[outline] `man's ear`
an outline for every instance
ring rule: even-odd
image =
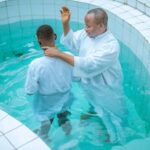
[[[54,33],[55,40],[57,40],[57,35],[58,34]]]
[[[41,42],[38,38],[38,42],[41,47],[42,43]]]

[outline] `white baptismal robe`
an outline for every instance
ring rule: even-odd
[[[35,94],[33,105],[34,111],[37,117],[40,121],[46,120],[51,118],[58,113],[60,113],[66,107],[70,106],[72,102],[70,95],[70,91],[72,78],[72,66],[63,61],[57,58],[52,58],[44,56],[43,57],[33,60],[29,66],[25,86],[26,93],[31,94]]]
[[[94,38],[89,37],[83,29],[74,33],[71,29],[66,36],[62,36],[61,41],[64,45],[68,47],[76,56],[74,58],[74,66],[73,70],[74,76],[80,77],[83,84],[84,88],[87,92],[87,94],[90,98],[89,101],[94,107],[97,113],[105,120],[107,117],[104,117],[106,114],[110,115],[112,122],[116,122],[116,126],[120,126],[121,119],[122,119],[127,115],[125,100],[123,95],[122,84],[122,72],[120,64],[118,59],[119,55],[119,50],[120,50],[118,42],[110,32],[108,31]],[[107,123],[104,124],[107,126]]]

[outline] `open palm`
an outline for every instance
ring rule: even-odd
[[[63,23],[68,23],[70,19],[70,14],[71,16],[69,9],[66,7],[62,7],[62,10],[60,11],[61,13],[61,18]]]

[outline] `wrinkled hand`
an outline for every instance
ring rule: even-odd
[[[45,50],[44,51],[45,56],[53,57],[57,57],[60,51],[56,48],[58,47],[41,47]]]
[[[69,9],[68,8],[64,6],[65,7],[62,7],[61,11],[60,9],[61,15],[62,23],[65,24],[69,22],[71,14]]]

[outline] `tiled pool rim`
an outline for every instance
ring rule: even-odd
[[[0,143],[2,150],[37,150],[50,150],[50,148],[35,134],[29,129],[20,122],[15,119],[5,112],[1,110],[0,111]]]
[[[132,2],[128,0],[100,0],[102,1],[96,0],[56,0],[58,1],[52,0],[44,0],[44,3],[40,2],[36,0],[29,0],[23,1],[25,0],[0,0],[0,14],[5,14],[0,16],[0,24],[6,24],[18,21],[20,20],[37,19],[47,18],[60,19],[60,15],[58,10],[59,10],[61,6],[66,5],[71,9],[72,13],[72,20],[84,23],[83,22],[85,13],[90,9],[96,7],[101,7],[107,10],[109,17],[109,28],[114,35],[123,43],[129,47],[133,52],[141,61],[147,69],[150,75],[150,63],[148,58],[150,57],[150,17],[149,19],[150,13],[150,7],[149,3],[144,3],[140,0],[133,0]],[[26,142],[21,145],[17,145],[17,143],[13,143],[10,147],[11,140],[14,140],[9,138],[4,134],[13,131],[13,129],[7,128],[0,130],[0,136],[1,140],[9,144],[9,149],[14,149],[14,147],[11,147],[12,145],[18,147],[19,150],[27,150],[33,149],[34,141],[36,144],[40,142],[40,146],[42,145],[42,147],[37,146],[43,150],[48,150],[49,148],[34,134],[22,124],[1,110],[0,113],[0,122],[5,119],[11,120],[15,120],[14,127],[15,129],[19,129],[24,128],[32,136],[27,137]],[[21,11],[26,9],[28,4],[32,7],[32,11]],[[49,9],[50,11],[51,4],[55,4],[54,11],[50,14]],[[117,25],[117,30],[113,30]],[[82,2],[79,6],[78,2]],[[40,4],[45,4],[43,5]],[[33,146],[32,144],[33,141]]]

